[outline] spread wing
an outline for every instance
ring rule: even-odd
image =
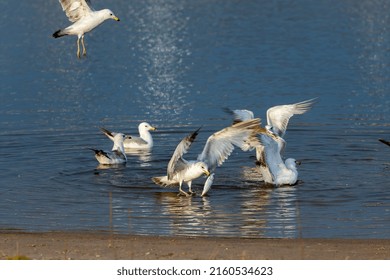
[[[198,129],[181,140],[181,141],[177,146],[173,154],[171,159],[168,164],[167,171],[167,175],[168,179],[171,179],[174,175],[177,172],[184,169],[186,165],[184,160],[182,158],[183,155],[188,152],[189,149],[192,144],[196,138],[200,129],[200,128]]]
[[[249,120],[254,119],[254,115],[252,111],[244,109],[238,109],[232,110],[228,108],[224,108],[224,111],[229,114],[233,116],[233,124],[237,124],[236,123]]]
[[[272,107],[267,110],[267,124],[272,127],[272,131],[281,137],[283,137],[286,131],[288,124],[290,118],[294,115],[298,114],[302,114],[308,111],[312,107],[315,102],[316,98],[293,104],[281,105]]]
[[[228,158],[234,149],[235,146],[240,147],[242,150],[246,151],[258,145],[258,140],[256,136],[260,129],[260,119],[256,118],[248,121],[238,123],[223,129],[215,133],[209,137],[202,152],[198,157],[198,160],[205,162],[208,166],[210,171],[214,170],[218,166],[222,165],[224,161]]]
[[[88,14],[92,11],[90,7],[90,1],[88,0],[59,0],[63,10],[66,14],[66,15],[71,22],[75,22],[77,21]]]

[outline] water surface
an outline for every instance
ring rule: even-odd
[[[53,39],[51,33],[69,24],[58,2],[37,0],[25,3],[22,10],[16,2],[1,2],[1,44],[0,169],[0,231],[112,231],[127,234],[205,236],[367,238],[390,238],[390,148],[379,142],[378,138],[390,139],[390,66],[390,1],[308,1],[178,1],[112,1],[108,6],[121,18],[121,22],[108,21],[85,37],[89,56],[80,60],[76,58],[76,37]],[[207,197],[177,197],[177,189],[165,189],[155,185],[149,178],[164,174],[172,152],[181,138],[201,126],[201,132],[187,158],[195,157],[212,133],[229,125],[232,120],[223,112],[222,107],[251,109],[264,120],[266,109],[274,105],[298,102],[318,96],[318,102],[310,112],[291,119],[286,137],[287,145],[286,156],[296,158],[304,162],[299,168],[299,184],[292,187],[273,188],[264,186],[254,164],[254,154],[235,151],[226,163],[217,170],[215,184]],[[110,149],[112,144],[99,131],[99,127],[134,134],[140,121],[146,121],[159,128],[154,134],[155,147],[151,153],[130,155],[128,165],[119,168],[99,169],[90,147]],[[195,182],[195,191],[201,192],[204,177]],[[95,8],[100,9],[105,4],[97,2]]]

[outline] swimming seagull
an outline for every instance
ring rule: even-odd
[[[262,162],[259,164],[264,164],[269,171],[272,181],[268,177],[264,179],[271,182],[266,183],[271,183],[277,186],[284,185],[294,185],[297,181],[298,175],[297,166],[301,163],[292,158],[287,159],[283,163],[280,152],[278,141],[280,141],[281,137],[274,137],[267,134],[260,133],[260,140],[264,148],[262,155]]]
[[[148,122],[143,122],[139,124],[138,129],[139,133],[139,137],[133,136],[127,136],[123,144],[125,149],[128,150],[148,150],[152,149],[153,145],[153,139],[151,134],[150,131],[155,131],[156,127],[151,126]],[[116,132],[112,132],[104,128],[100,128],[101,131],[109,138],[113,141],[114,137],[117,133]]]
[[[312,108],[317,98],[307,100],[293,104],[279,105],[269,108],[266,113],[267,119],[267,124],[265,127],[268,132],[268,137],[271,137],[277,145],[277,150],[280,156],[285,151],[286,142],[283,138],[285,135],[289,121],[292,116],[305,113]],[[274,184],[274,179],[264,157],[264,145],[258,145],[256,148],[256,153],[257,165],[265,183]],[[242,121],[255,118],[253,112],[248,110],[235,110],[225,109],[225,111],[233,115],[233,124]]]
[[[98,161],[101,164],[106,165],[123,164],[127,162],[127,158],[124,149],[123,142],[126,137],[123,133],[117,133],[113,138],[114,144],[112,150],[113,151],[108,151],[92,149],[95,153],[95,157]]]
[[[73,24],[63,29],[57,30],[53,35],[54,39],[60,37],[67,35],[78,35],[77,44],[77,57],[80,58],[80,38],[83,49],[83,55],[86,56],[86,50],[84,42],[84,34],[92,30],[108,19],[113,19],[117,21],[120,21],[118,17],[115,16],[111,10],[107,9],[96,11],[90,8],[90,0],[59,0],[63,10],[68,18]]]
[[[190,147],[198,135],[199,129],[190,134],[181,141],[176,148],[168,164],[166,176],[154,177],[152,179],[155,183],[166,187],[179,186],[179,194],[183,194],[187,196],[193,194],[192,187],[192,181],[203,175],[208,176],[202,192],[202,197],[206,194],[212,185],[214,177],[214,171],[216,167],[222,165],[232,152],[235,146],[239,147],[245,151],[255,146],[258,141],[256,135],[260,126],[260,119],[255,119],[242,122],[223,129],[211,135],[208,139],[201,154],[199,154],[196,160],[188,161],[182,157],[187,153]],[[188,193],[182,190],[182,185],[184,181],[188,186]]]

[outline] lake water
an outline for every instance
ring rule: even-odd
[[[276,1],[175,0],[93,1],[96,9],[108,7],[120,18],[120,22],[108,21],[86,36],[88,57],[76,59],[76,37],[51,38],[51,33],[69,24],[58,1],[25,1],[22,7],[18,1],[1,1],[1,43],[0,170],[0,231],[99,231],[129,234],[181,236],[226,236],[280,238],[390,238],[390,148],[379,142],[379,138],[390,140],[390,1],[373,0],[347,1],[318,0]],[[231,119],[222,111],[224,107],[249,109],[264,120],[267,107],[298,102],[318,96],[318,101],[311,111],[291,119],[286,136],[286,156],[301,160],[298,186],[274,188],[264,186],[254,164],[254,154],[236,150],[225,164],[217,170],[215,183],[208,196],[177,197],[177,189],[166,189],[153,184],[151,177],[165,174],[167,164],[176,145],[185,135],[201,126],[201,131],[187,158],[196,157],[209,135],[231,124]],[[88,147],[111,149],[112,143],[99,131],[99,127],[135,134],[140,121],[146,121],[159,128],[154,134],[155,147],[151,153],[131,155],[126,166],[119,168],[97,169],[97,162]],[[200,194],[204,181],[203,177],[195,182],[194,189]]]

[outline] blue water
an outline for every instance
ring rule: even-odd
[[[390,238],[390,148],[379,142],[378,138],[390,139],[390,1],[372,0],[348,1],[318,0],[275,1],[175,0],[94,1],[95,9],[108,7],[122,20],[107,22],[86,36],[87,58],[76,59],[76,37],[51,38],[53,32],[69,24],[57,1],[35,0],[21,4],[14,1],[0,1],[1,68],[0,145],[0,231],[107,231],[127,234],[205,236],[367,238]],[[311,111],[291,119],[286,137],[286,156],[301,160],[298,186],[274,188],[265,187],[254,165],[254,154],[236,151],[222,167],[218,168],[214,185],[208,196],[178,197],[176,189],[165,189],[153,184],[151,177],[164,174],[172,152],[179,141],[190,132],[202,126],[201,132],[187,158],[196,157],[209,135],[231,124],[231,119],[223,112],[222,107],[249,109],[264,120],[266,108],[276,105],[298,102],[318,96],[318,102]],[[146,121],[159,128],[154,134],[155,147],[151,153],[130,155],[128,164],[121,168],[97,169],[97,163],[89,147],[110,149],[112,145],[99,131],[99,127],[134,134],[140,121]],[[193,188],[200,193],[204,179],[199,179]]]

